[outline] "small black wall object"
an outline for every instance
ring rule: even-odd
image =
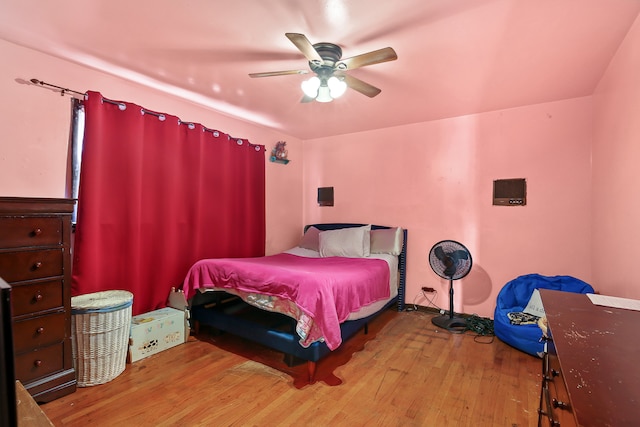
[[[319,206],[334,206],[334,187],[319,187],[318,192],[317,201]]]
[[[501,179],[493,181],[493,205],[504,206],[522,206],[526,205],[526,179],[522,178],[518,178],[516,179]]]

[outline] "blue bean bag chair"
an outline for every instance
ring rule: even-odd
[[[525,309],[535,289],[548,289],[579,293],[594,293],[593,287],[579,279],[569,276],[544,276],[537,274],[522,275],[509,282],[502,288],[497,297],[497,303],[494,314],[494,332],[499,339],[512,346],[533,356],[542,357],[544,350],[544,344],[540,339],[543,333],[537,324],[512,324],[507,313],[521,312]]]

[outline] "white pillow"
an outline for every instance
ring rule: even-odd
[[[371,253],[391,254],[397,256],[402,252],[403,242],[403,230],[399,227],[394,228],[371,230],[370,234],[371,244]]]
[[[545,313],[544,309],[538,289],[534,289],[529,301],[523,311],[525,313],[540,317],[545,317]]]
[[[344,257],[366,257],[370,255],[370,235],[371,225],[361,227],[355,227],[324,231],[319,233],[319,250],[321,257],[339,256]]]

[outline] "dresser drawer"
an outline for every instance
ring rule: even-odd
[[[39,347],[43,347],[62,342],[65,337],[66,314],[63,312],[48,315],[35,317],[26,320],[16,321],[13,322],[14,353],[18,354]]]
[[[573,419],[569,397],[559,362],[557,356],[553,353],[548,354],[549,360],[549,376],[551,379],[549,382],[549,389],[551,409],[559,418],[564,419],[567,414],[569,419]]]
[[[63,251],[61,247],[60,249],[38,250],[32,250],[0,253],[0,276],[9,283],[63,275]]]
[[[57,372],[62,371],[64,367],[63,356],[64,347],[61,343],[43,348],[39,348],[33,351],[15,356],[15,368],[16,376],[21,382],[26,383],[31,381],[48,375]]]
[[[4,248],[16,248],[36,246],[49,246],[62,244],[62,234],[63,226],[62,219],[58,217],[2,217],[0,220],[0,246]]]
[[[12,313],[14,317],[58,308],[62,309],[64,302],[64,291],[62,279],[57,279],[19,285],[13,285],[12,290]]]
[[[544,359],[543,366],[546,366],[546,372],[544,376],[545,385],[543,387],[542,409],[543,413],[542,421],[539,425],[546,426],[553,426],[570,427],[577,426],[572,410],[562,371],[557,357],[552,347],[550,352],[545,354]]]

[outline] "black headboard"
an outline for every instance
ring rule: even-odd
[[[403,243],[402,250],[398,258],[398,266],[399,272],[398,285],[397,308],[398,311],[404,311],[405,307],[406,272],[407,239],[407,230],[403,228]],[[347,223],[321,223],[319,224],[308,224],[304,228],[305,233],[308,228],[312,226],[322,231],[346,228],[361,227],[369,224]],[[390,226],[375,225],[371,224],[371,229],[384,229],[395,228]]]

